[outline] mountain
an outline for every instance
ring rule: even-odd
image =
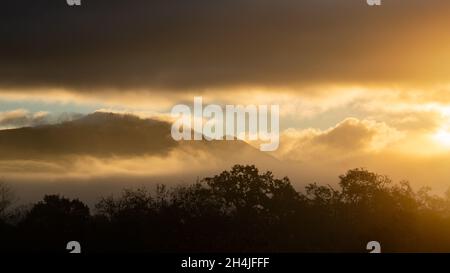
[[[141,119],[136,116],[97,112],[76,120],[54,125],[50,125],[4,130],[0,131],[0,159],[33,159],[64,155],[89,155],[102,157],[115,155],[120,156],[166,154],[178,144],[170,137],[170,123],[148,119]]]
[[[195,182],[199,177],[207,177],[229,168],[235,164],[254,164],[262,170],[270,170],[274,171],[284,168],[285,164],[243,141],[174,141],[171,136],[171,125],[166,122],[150,119],[142,119],[135,116],[96,112],[72,121],[51,125],[4,130],[0,130],[0,181],[6,181],[14,186],[15,192],[22,197],[20,202],[38,201],[45,194],[52,193],[81,198],[92,206],[102,196],[119,193],[123,188],[146,186],[150,188],[159,183],[170,185]]]
[[[173,150],[177,149],[192,156],[200,155],[228,162],[241,162],[245,157],[248,161],[275,160],[272,156],[262,152],[243,141],[174,141],[170,135],[171,125],[167,122],[151,119],[142,119],[136,116],[99,112],[84,116],[79,119],[58,124],[5,130],[0,130],[0,159],[6,160],[41,159],[51,159],[59,156],[86,155],[103,158],[114,156],[124,156],[128,157],[149,155],[163,157]]]

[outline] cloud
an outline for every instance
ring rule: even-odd
[[[265,170],[277,169],[284,165],[272,156],[266,154],[242,141],[188,141],[174,142],[170,136],[170,125],[166,122],[139,118],[135,116],[99,112],[74,121],[53,125],[39,127],[8,130],[0,130],[0,178],[12,184],[26,201],[33,201],[41,198],[43,194],[56,193],[82,198],[89,203],[106,193],[114,192],[137,185],[153,186],[157,183],[177,184],[195,182],[198,177],[209,176],[229,168],[235,164],[255,164]]]
[[[111,124],[111,114],[98,113],[93,117],[81,119],[82,126],[89,126],[90,130],[79,130],[71,131],[60,125],[45,126],[56,130],[45,134],[35,130],[28,130],[29,135],[17,135],[6,140],[0,131],[0,172],[4,181],[11,182],[26,201],[40,199],[43,194],[56,193],[77,197],[92,203],[100,196],[111,193],[116,193],[124,187],[144,186],[152,187],[157,183],[177,184],[194,182],[199,177],[209,176],[229,168],[234,164],[254,164],[262,170],[271,170],[278,176],[289,176],[296,187],[300,190],[306,183],[315,182],[333,184],[337,182],[337,176],[350,168],[364,167],[377,172],[393,175],[395,179],[409,179],[417,186],[427,185],[438,186],[439,191],[445,188],[450,158],[448,154],[430,157],[419,156],[411,152],[418,147],[431,148],[426,144],[411,143],[406,154],[397,148],[406,140],[416,139],[416,135],[405,134],[386,123],[368,119],[346,118],[327,129],[289,129],[282,134],[280,150],[271,156],[243,142],[223,142],[217,141],[181,142],[174,146],[163,141],[170,130],[155,130],[151,125],[148,131],[141,126],[144,121],[138,118],[115,114]],[[147,139],[157,144],[156,150],[146,144]],[[160,125],[162,121],[150,121]],[[77,125],[77,120],[68,124]]]
[[[70,121],[80,118],[83,115],[75,113],[69,113],[51,114],[47,112],[43,111],[36,112],[32,113],[27,110],[23,109],[17,109],[10,111],[0,112],[0,130],[5,129],[9,129],[25,127],[33,127]]]
[[[362,121],[354,118],[347,118],[333,128],[331,128],[324,132],[317,134],[313,140],[313,144],[324,145],[333,148],[353,151],[368,148],[383,147],[386,142],[382,138],[390,137],[391,133],[393,133],[394,129],[390,128],[384,123],[378,123],[373,121],[363,120]]]
[[[106,174],[113,175],[117,173],[134,175],[145,174],[158,174],[170,172],[181,172],[187,169],[192,171],[196,161],[202,163],[197,166],[207,166],[203,169],[215,168],[227,161],[227,166],[242,162],[271,162],[273,166],[277,160],[242,141],[174,141],[171,136],[170,123],[164,121],[151,119],[142,119],[136,116],[101,112],[97,112],[76,120],[59,124],[37,127],[8,130],[0,130],[0,173],[8,170],[24,174],[34,173],[38,170],[44,173],[56,171],[56,175],[67,175],[74,173],[90,176],[97,174]],[[164,163],[167,167],[160,167]]]
[[[282,135],[280,149],[278,156],[284,159],[305,161],[306,160],[322,158],[326,160],[333,160],[351,157],[361,154],[379,152],[398,140],[402,137],[402,133],[384,123],[370,120],[361,120],[354,118],[347,118],[335,126],[326,130],[310,129],[301,130],[293,129],[286,130]]]
[[[0,128],[11,128],[31,126],[35,126],[45,124],[47,123],[48,113],[44,112],[30,113],[23,109],[19,109],[5,112],[0,112]]]
[[[44,88],[61,88],[89,94],[113,90],[120,91],[134,89],[143,92],[200,90],[241,86],[295,87],[313,83],[360,83],[437,82],[446,81],[450,66],[444,60],[448,59],[448,11],[450,2],[435,0],[405,0],[387,1],[379,8],[369,7],[364,0],[337,1],[333,0],[307,0],[303,1],[281,0],[169,0],[136,0],[132,1],[112,0],[85,1],[80,9],[68,7],[64,1],[42,0],[17,0],[3,3],[0,13],[0,33],[2,40],[0,47],[0,86],[23,92]]]

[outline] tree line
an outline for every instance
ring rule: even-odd
[[[83,252],[226,252],[366,252],[366,243],[374,240],[381,243],[384,252],[450,252],[450,193],[442,197],[430,194],[429,187],[414,191],[408,182],[395,183],[387,176],[374,173],[364,169],[353,169],[340,176],[338,187],[310,184],[301,191],[295,190],[288,178],[275,178],[271,172],[261,172],[254,166],[236,165],[231,169],[188,185],[169,187],[159,184],[154,192],[144,188],[123,190],[120,196],[102,197],[97,203],[93,212],[82,201],[57,195],[46,195],[42,200],[25,209],[13,209],[14,194],[6,184],[0,185],[0,251],[14,252],[31,251],[64,252],[66,243],[73,240],[78,241],[83,245]]]

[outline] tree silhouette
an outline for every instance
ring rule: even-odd
[[[5,183],[0,181],[0,221],[5,221],[7,217],[7,212],[8,208],[12,205],[15,199],[14,193],[13,192],[10,186]]]
[[[56,195],[46,195],[43,200],[34,205],[25,217],[23,221],[19,223],[19,227],[25,236],[31,249],[42,249],[50,251],[54,249],[62,251],[67,240],[80,240],[85,237],[85,233],[90,221],[90,212],[87,206],[77,199],[72,200]]]
[[[235,165],[230,171],[225,171],[220,174],[210,178],[205,178],[202,182],[206,184],[210,189],[212,196],[223,202],[224,207],[238,212],[242,212],[246,211],[250,213],[270,213],[279,212],[283,209],[288,209],[290,206],[289,202],[298,200],[299,196],[291,184],[288,178],[279,179],[275,179],[271,172],[260,174],[258,170],[254,165],[250,166]],[[284,205],[284,208],[280,207]]]
[[[65,251],[65,243],[75,240],[82,242],[84,252],[125,251],[179,252],[363,252],[367,242],[375,240],[381,242],[385,252],[428,252],[450,252],[450,193],[443,197],[432,195],[427,187],[414,192],[408,182],[394,183],[389,177],[361,169],[353,169],[340,176],[338,185],[334,188],[328,185],[308,184],[303,191],[295,191],[288,178],[275,178],[271,172],[261,172],[254,166],[237,165],[214,176],[202,179],[192,184],[169,188],[159,184],[154,192],[145,188],[135,189],[125,189],[120,195],[101,198],[95,207],[95,214],[91,215],[88,207],[77,199],[73,200],[56,195],[49,195],[32,206],[15,224],[11,221],[0,223],[0,249],[22,251]],[[3,211],[11,204],[4,202]]]

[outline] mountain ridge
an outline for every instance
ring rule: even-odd
[[[140,156],[147,155],[164,156],[174,149],[179,148],[192,154],[204,151],[221,158],[238,160],[243,154],[260,158],[269,158],[276,160],[270,155],[262,152],[244,141],[236,140],[231,142],[218,140],[208,141],[174,141],[171,136],[171,123],[154,119],[142,118],[129,114],[121,114],[106,112],[94,112],[78,119],[57,124],[51,124],[13,129],[0,130],[0,159],[48,159],[56,156],[79,155],[87,155],[99,157],[122,156]]]

